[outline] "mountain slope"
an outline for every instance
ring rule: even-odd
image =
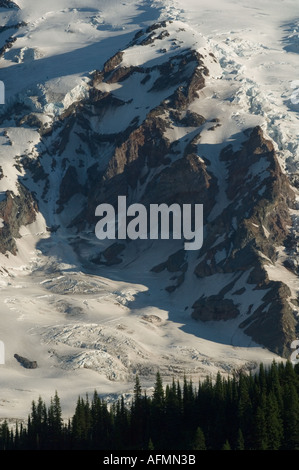
[[[203,36],[184,19],[188,12],[179,11],[171,2],[127,2],[121,6],[117,23],[111,4],[92,2],[83,8],[80,2],[51,7],[19,1],[20,10],[10,9],[5,24],[20,25],[2,39],[9,46],[4,50],[1,66],[6,87],[7,105],[1,109],[2,143],[0,190],[2,296],[7,326],[4,339],[7,343],[11,329],[19,322],[15,339],[8,345],[8,370],[16,370],[13,354],[40,356],[41,361],[36,371],[36,388],[45,388],[51,367],[60,376],[79,380],[75,372],[82,370],[83,382],[97,379],[99,373],[104,390],[111,390],[111,380],[128,384],[137,371],[151,382],[158,367],[167,375],[190,373],[201,376],[219,369],[226,373],[244,365],[251,368],[262,358],[269,361],[277,354],[287,358],[297,330],[297,190],[294,184],[295,145],[284,148],[283,121],[268,120],[267,106],[253,90],[252,78],[244,78],[239,56],[229,57],[236,43],[218,42]],[[126,196],[129,204],[204,204],[204,242],[200,251],[184,251],[184,240],[98,240],[95,235],[95,208],[102,203],[116,205],[118,195]],[[55,24],[57,39],[48,48],[49,28]],[[17,296],[16,286],[28,291]],[[16,315],[9,318],[7,306]],[[20,73],[20,80],[9,80]]]

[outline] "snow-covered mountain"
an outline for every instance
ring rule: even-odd
[[[97,390],[105,394],[130,392],[136,372],[148,388],[152,385],[157,369],[170,379],[186,374],[194,379],[221,371],[224,375],[244,367],[253,370],[259,362],[292,355],[291,343],[297,337],[298,293],[298,106],[295,70],[298,58],[298,23],[295,0],[285,0],[283,15],[280,2],[241,2],[173,1],[50,1],[17,0],[0,2],[0,79],[5,83],[5,105],[0,105],[0,265],[1,339],[5,346],[5,364],[1,366],[0,417],[27,416],[29,402],[40,394],[46,398],[58,390],[66,407],[80,393]],[[183,240],[97,240],[95,208],[103,202],[116,206],[118,195],[126,196],[129,204],[204,204],[204,242],[200,250],[185,251]]]

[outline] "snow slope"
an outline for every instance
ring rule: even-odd
[[[19,257],[1,255],[0,302],[0,340],[4,341],[6,349],[6,365],[0,365],[0,418],[26,418],[31,401],[41,395],[48,400],[58,389],[66,415],[73,413],[73,406],[79,393],[92,392],[96,388],[102,394],[117,394],[132,391],[135,373],[139,372],[145,387],[151,387],[158,367],[169,380],[187,375],[195,379],[221,371],[224,375],[242,367],[254,368],[260,361],[271,362],[274,356],[244,335],[232,321],[202,324],[191,319],[188,309],[196,298],[192,277],[185,282],[182,290],[170,298],[160,287],[161,278],[145,273],[147,264],[153,263],[152,255],[144,255],[141,262],[133,267],[86,270],[67,239],[48,235],[44,218],[40,215],[35,223],[22,229],[22,239],[18,241]],[[129,43],[138,30],[160,20],[174,20],[199,33],[215,54],[222,68],[223,85],[215,96],[213,80],[208,84],[202,111],[206,117],[231,115],[229,123],[213,135],[213,142],[222,145],[227,136],[252,125],[260,124],[276,143],[282,166],[291,175],[298,172],[298,106],[292,102],[292,82],[298,78],[298,9],[296,0],[251,2],[227,0],[218,1],[196,0],[159,1],[127,0],[123,2],[98,0],[81,1],[57,0],[37,2],[33,0],[17,0],[20,10],[0,10],[1,23],[11,26],[24,21],[27,25],[11,31],[17,39],[0,60],[0,78],[6,85],[6,105],[0,108],[0,114],[8,113],[15,103],[24,103],[46,123],[55,119],[74,102],[86,95],[92,70],[101,69],[106,60]],[[33,155],[40,138],[38,132],[17,126],[6,117],[0,128],[0,164],[5,175],[0,181],[0,194],[9,189],[15,191],[18,177],[14,159],[17,155],[28,154]],[[16,353],[37,361],[39,366],[35,371],[22,369],[12,355]],[[138,64],[145,59],[134,55],[126,58],[130,64]],[[274,279],[285,276],[285,267],[272,273]],[[211,132],[202,134],[202,144],[210,144]],[[164,247],[157,245],[155,250],[158,264]],[[41,239],[47,248],[47,256],[37,248]],[[298,293],[298,279],[291,278],[292,289]],[[178,130],[169,139],[177,140]],[[150,47],[148,60],[152,59]],[[52,208],[49,198],[49,213]]]

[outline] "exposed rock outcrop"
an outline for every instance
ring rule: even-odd
[[[235,280],[220,297],[215,285],[215,293],[218,297],[217,301],[210,297],[201,297],[193,306],[193,318],[198,319],[227,319],[237,316],[238,304],[242,305],[239,292],[235,303],[230,299],[231,306],[225,296],[230,295],[234,298],[233,291],[240,275],[246,275],[245,285],[253,285],[263,293],[261,303],[253,304],[247,310],[241,309],[248,317],[239,326],[257,342],[280,354],[285,354],[289,343],[296,335],[296,322],[289,304],[290,292],[285,284],[269,280],[265,265],[275,263],[278,247],[284,244],[288,236],[291,223],[289,208],[294,207],[295,195],[285,174],[281,171],[272,143],[264,137],[262,130],[258,127],[249,132],[249,137],[240,150],[234,153],[228,146],[221,154],[221,159],[227,163],[228,175],[226,192],[230,203],[214,221],[207,225],[202,259],[195,269],[195,274],[200,278],[225,275],[231,273],[236,275]],[[249,295],[244,287],[243,298]],[[267,334],[263,333],[262,323],[267,330]],[[279,323],[278,315],[285,319]],[[224,253],[220,261],[220,252]],[[221,243],[216,242],[224,238]]]
[[[99,255],[92,259],[92,262],[96,264],[102,264],[108,266],[116,265],[121,263],[123,259],[119,256],[124,250],[125,249],[125,245],[121,243],[113,243],[101,253]]]
[[[29,369],[36,369],[38,366],[37,361],[32,361],[28,359],[17,354],[15,354],[14,357],[24,368]]]
[[[30,191],[25,188],[22,184],[19,184],[19,192],[16,196],[10,191],[6,191],[6,199],[0,202],[0,217],[2,220],[2,226],[0,229],[0,252],[4,254],[8,251],[16,255],[17,251],[15,238],[16,239],[20,237],[19,230],[22,225],[27,225],[35,221],[38,210],[37,204]]]
[[[202,321],[212,321],[229,320],[237,317],[240,313],[237,307],[231,299],[224,299],[219,296],[215,295],[207,298],[202,298],[195,302],[193,306],[194,310],[192,315],[194,319],[198,319]]]

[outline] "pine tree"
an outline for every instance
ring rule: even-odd
[[[154,450],[154,446],[152,441],[151,438],[149,440],[147,449],[150,451]]]
[[[153,405],[158,408],[162,409],[164,406],[164,392],[163,385],[161,377],[159,370],[156,375],[156,381],[154,386],[153,401]]]
[[[285,365],[284,372],[284,382],[287,384],[291,384],[295,386],[296,388],[297,382],[297,378],[293,365],[290,361],[287,361]]]
[[[223,436],[226,432],[225,417],[226,408],[225,397],[225,389],[223,381],[220,372],[218,372],[216,377],[216,381],[213,390],[213,395],[211,415],[212,431],[212,437],[214,444],[214,448],[220,449],[223,443]]]
[[[95,389],[93,396],[91,404],[91,409],[90,413],[91,417],[90,429],[91,439],[91,449],[102,449],[103,441],[102,443],[103,429],[103,421],[102,404],[101,399]]]
[[[77,401],[76,410],[75,408],[75,413],[72,419],[72,437],[74,444],[75,448],[87,449],[88,445],[88,439],[91,434],[90,414],[84,401],[80,396]]]
[[[280,413],[281,417],[283,406],[282,387],[280,381],[280,377],[279,369],[277,363],[273,361],[270,368],[268,376],[268,389],[270,394],[272,392],[276,399]]]
[[[243,434],[240,428],[238,431],[238,433],[236,446],[236,450],[245,450],[245,447]]]
[[[259,367],[259,373],[257,374],[259,386],[261,393],[266,393],[267,389],[266,373],[265,370],[264,365],[262,362]]]
[[[134,394],[134,402],[135,406],[138,406],[141,401],[142,397],[142,389],[140,383],[139,377],[137,374],[135,379]]]
[[[19,425],[17,421],[16,423],[16,427],[14,437],[14,449],[18,449],[20,446],[20,440],[19,429]]]
[[[10,433],[7,421],[5,420],[0,427],[0,450],[8,450],[10,446],[9,447],[10,441]]]
[[[254,428],[253,426],[254,432],[254,449],[257,450],[265,450],[267,449],[268,439],[266,420],[264,409],[260,406],[258,406],[256,412],[255,411]]]
[[[48,421],[46,406],[41,397],[39,397],[38,402],[32,401],[31,412],[30,416],[28,418],[27,429],[28,427],[28,437],[30,448],[38,450],[42,450],[45,444],[48,440]]]
[[[266,425],[267,430],[268,448],[270,450],[279,450],[281,446],[283,435],[283,425],[277,399],[273,391],[271,391],[268,396],[267,399]]]
[[[228,440],[227,439],[223,445],[222,450],[231,450],[231,447]]]
[[[151,426],[150,424],[152,430],[151,435],[156,448],[163,448],[163,447],[167,441],[167,436],[165,430],[165,399],[163,385],[160,373],[157,371],[156,377],[156,381],[154,386],[154,390],[150,408],[151,410]]]
[[[177,397],[180,408],[182,407],[182,395],[181,386],[178,380],[177,383],[177,388],[176,386],[177,393]]]
[[[125,449],[129,443],[128,436],[129,438],[130,429],[127,409],[126,409],[123,395],[119,401],[117,402],[115,415],[114,422],[114,435],[113,440],[117,449],[120,450]]]
[[[61,444],[62,434],[62,423],[63,425],[62,417],[62,413],[60,401],[57,391],[56,390],[54,397],[55,398],[51,398],[50,406],[48,412],[48,431],[49,447],[52,449],[59,449]]]
[[[184,432],[182,432],[182,415],[181,402],[177,394],[177,388],[176,384],[173,379],[172,385],[166,387],[165,398],[165,435],[167,438],[166,446],[170,449],[178,449],[182,443],[184,437]]]
[[[287,450],[299,450],[299,404],[298,395],[295,386],[292,382],[292,380],[288,380],[284,387],[284,441],[283,448]]]
[[[193,442],[191,448],[191,450],[206,450],[206,445],[204,433],[200,427],[197,427]]]
[[[251,398],[249,392],[249,380],[244,374],[240,374],[239,378],[238,389],[238,416],[240,427],[242,430],[244,438],[246,448],[250,449],[253,444],[252,441],[253,412]]]
[[[143,403],[145,399],[143,399],[142,394],[141,387],[138,375],[137,374],[135,380],[134,393],[134,397],[131,408],[131,441],[136,448],[141,448],[148,441],[147,437],[144,432],[145,425],[144,420],[144,411],[143,407],[144,403]]]

